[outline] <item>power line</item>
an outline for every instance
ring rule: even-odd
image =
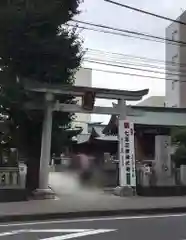
[[[87,51],[86,57],[96,57],[102,59],[100,60],[104,59],[116,61],[120,63],[122,63],[120,62],[124,63],[128,62],[126,63],[136,64],[136,65],[140,64],[140,66],[142,65],[146,67],[162,69],[166,69],[165,68],[164,66],[159,66],[156,64],[160,64],[158,63],[155,64],[157,65],[153,65],[151,64],[150,64],[145,61],[143,61],[138,59],[122,56],[124,57],[119,57],[110,55],[105,53],[101,54],[94,53]]]
[[[150,41],[159,43],[163,43],[164,45],[164,41],[160,40],[151,39],[143,37],[125,34],[126,33],[112,32],[107,30],[101,29],[96,29],[88,27],[82,26],[84,27],[80,26],[76,26],[78,28],[91,31],[103,33],[107,34],[111,34],[113,35],[125,37],[138,39]],[[72,27],[75,27],[74,25],[70,24],[65,24]],[[172,44],[175,45],[177,44]]]
[[[181,21],[177,20],[161,15],[160,15],[147,11],[137,8],[124,4],[121,4],[121,3],[110,0],[104,0],[104,1],[118,6],[129,9],[135,11],[148,15],[158,18],[173,22],[184,25],[186,25],[186,23]]]
[[[87,59],[85,58],[84,60],[89,62],[96,61],[97,63],[104,64],[112,64],[112,66],[116,66],[117,68],[117,66],[122,67],[125,69],[128,69],[138,71],[147,72],[159,74],[164,74],[164,75],[167,73],[158,71],[146,69],[133,67],[129,67],[122,65],[118,65],[107,62],[106,63],[102,61],[100,61],[96,59],[87,58]],[[182,75],[175,73],[173,73],[169,72],[168,75],[183,77],[186,77],[186,75]]]
[[[95,27],[102,28],[106,29],[120,32],[124,33],[133,34],[139,36],[150,38],[156,39],[169,42],[169,43],[173,44],[173,43],[177,45],[178,44],[184,45],[185,47],[186,43],[186,42],[173,40],[171,39],[161,37],[157,36],[144,33],[140,32],[134,31],[123,29],[112,27],[106,25],[91,23],[93,22],[88,22],[77,20],[72,20],[70,21],[74,22],[87,25]]]
[[[165,74],[167,73],[165,72],[159,71],[148,69],[140,68],[132,67],[128,67],[125,65],[131,66],[135,66],[144,67],[143,64],[138,64],[138,65],[131,63],[115,62],[113,63],[116,64],[126,64],[121,66],[123,66],[123,68],[128,68],[126,69],[141,71],[154,73],[161,74]],[[175,72],[171,70],[169,70],[169,72],[167,74],[169,75],[182,77],[186,77],[186,75],[181,74],[186,72],[180,72],[180,73],[175,71]],[[85,61],[96,61],[100,63],[100,64],[103,63],[111,63],[112,65],[113,61],[112,62],[106,61],[106,62],[102,60],[94,58],[90,58],[90,57],[88,58],[84,58]],[[154,65],[152,68],[156,68]]]
[[[115,54],[119,55],[131,57],[141,59],[145,61],[148,61],[149,63],[149,60],[153,62],[162,63],[168,65],[168,64],[172,66],[179,66],[180,68],[182,67],[186,67],[186,63],[174,63],[170,61],[166,61],[157,59],[143,57],[130,55],[123,54],[117,53],[112,53],[110,54],[117,55]],[[143,38],[135,36],[133,36],[125,34],[114,32],[112,32],[104,30],[90,28],[83,26],[84,27],[78,26],[76,26],[77,28],[81,28],[82,29],[94,31],[98,32],[111,34],[116,35],[127,37],[135,38],[145,40],[162,43],[164,43],[164,42],[152,39]],[[68,26],[75,27],[75,26],[70,24],[67,24]],[[101,51],[99,50],[89,49],[95,51]],[[106,53],[108,53],[107,51]]]
[[[104,55],[104,59],[96,58],[95,56],[91,57],[89,56],[84,58],[84,60],[91,61],[96,61],[98,63],[99,61],[100,65],[102,63],[109,63],[119,64],[121,65],[122,63],[123,68],[125,68],[133,70],[148,72],[160,74],[166,74],[170,76],[171,75],[173,76],[186,77],[183,73],[186,73],[186,72],[182,70],[181,72],[175,70],[170,68],[166,68],[166,71],[168,72],[162,71],[156,71],[152,69],[152,68],[160,70],[165,70],[165,68],[159,66],[146,64],[133,62],[120,61],[114,59],[112,60],[105,60],[105,53]],[[131,66],[144,67],[142,68],[126,67],[127,66]],[[149,68],[151,69],[148,69]]]
[[[166,61],[158,59],[152,58],[150,58],[139,56],[128,54],[119,53],[115,52],[111,52],[105,51],[94,49],[88,48],[88,52],[95,54],[102,54],[103,56],[107,55],[111,54],[110,55],[121,57],[121,59],[127,59],[125,58],[130,59],[128,58],[139,61],[140,60],[145,61],[149,63],[150,62],[160,64],[166,64],[166,66],[168,65],[173,66],[177,66],[181,68],[182,67],[186,67],[186,63],[177,63],[170,61]]]
[[[186,80],[170,79],[172,78],[164,79],[166,78],[157,77],[149,75],[136,74],[130,73],[125,73],[116,71],[104,70],[92,68],[94,70],[103,72],[107,72],[119,74],[131,76],[135,76],[140,77],[149,78],[163,80],[169,81],[182,82],[186,82]],[[105,63],[91,60],[86,60],[86,62],[99,64],[107,66],[110,66],[118,68],[124,68],[123,65],[118,65],[109,63]],[[127,70],[127,67],[126,68]]]
[[[125,60],[124,58],[123,61],[119,61],[114,59],[111,60],[107,60],[108,62],[111,61],[121,64],[131,65],[145,67],[149,68],[160,69],[165,70],[165,67],[154,65],[142,63],[144,62],[141,63],[139,62],[140,63],[136,62],[128,61],[128,59]],[[97,58],[97,60],[104,61],[106,60],[104,60],[105,58],[107,56],[103,56],[104,58],[104,59]],[[84,58],[91,58],[93,57],[88,55],[88,56]],[[169,69],[173,71],[175,70],[171,69]],[[94,56],[93,56],[94,59],[96,57]]]
[[[178,75],[178,74],[173,74],[173,73],[171,74],[170,72],[169,75]],[[81,23],[85,24],[85,22],[82,22],[82,21],[77,21]],[[154,73],[159,73],[162,74],[162,72],[157,72],[157,71],[156,72],[154,71]],[[142,69],[133,69],[133,70],[139,70],[142,71]],[[145,70],[145,71],[149,71],[150,72],[150,70]],[[175,65],[171,62],[172,65]],[[88,24],[92,24],[92,23],[88,23]],[[182,75],[182,77],[185,75]],[[174,80],[176,80],[175,78]],[[97,27],[97,24],[96,24]],[[99,62],[100,63],[100,62]],[[180,64],[181,65],[181,64]],[[114,65],[115,66],[115,65]],[[179,65],[178,65],[179,66]],[[132,68],[131,69],[132,69]],[[144,70],[144,69],[143,69]],[[152,72],[152,71],[151,72]]]
[[[154,70],[152,69],[158,70],[162,70],[164,74],[166,70],[171,75],[180,75],[180,73],[183,77],[183,73],[186,73],[186,68],[182,69],[184,68],[178,70],[172,67],[167,67],[155,65],[149,64],[142,62],[138,62],[132,61],[129,59],[120,59],[118,60],[114,58],[110,58],[108,59],[106,55],[103,55],[101,59],[99,55],[97,56],[93,55],[91,55],[85,56],[85,59],[92,59],[103,62],[110,62],[119,64],[123,64],[129,66],[134,66],[146,68],[150,70]]]
[[[166,38],[161,37],[148,34],[140,32],[134,31],[129,30],[125,29],[116,28],[105,25],[92,23],[93,22],[88,22],[77,20],[72,20],[70,21],[74,22],[87,25],[100,28],[103,28],[115,31],[119,31],[119,32],[131,34],[144,37],[146,38],[143,40],[151,40],[148,38],[152,38],[154,39],[163,41],[167,41],[172,44],[176,45],[181,44],[186,45],[186,42],[178,41]]]
[[[116,52],[110,52],[101,50],[88,48],[88,52],[92,52],[98,54],[96,53],[100,54],[99,53],[104,55],[106,54],[110,54],[114,56],[119,56],[117,57],[125,58],[125,57],[134,59],[139,60],[148,61],[148,62],[150,61],[154,63],[155,62],[156,64],[156,62],[164,64],[165,62],[166,61],[152,58],[143,57],[129,54],[125,54]],[[167,63],[169,63],[168,61]],[[170,63],[172,63],[171,61]]]
[[[110,52],[96,49],[88,48],[88,52],[92,52],[96,54],[98,53],[99,54],[104,54],[102,55],[108,54],[118,57],[124,58],[128,57],[126,58],[131,58],[137,60],[150,61],[154,63],[155,62],[164,64],[166,62],[163,60],[158,59],[143,57],[139,56],[130,54],[126,54],[115,52]],[[170,63],[172,63],[171,61]]]
[[[93,68],[91,69],[97,71],[102,72],[115,74],[124,75],[131,76],[140,77],[149,78],[161,80],[165,80],[165,78],[156,77],[148,75],[136,74],[131,73],[127,73],[119,71],[108,70],[104,70],[97,68]],[[104,65],[111,66],[111,64],[105,64],[101,63]],[[179,80],[171,79],[169,80],[172,81],[177,81]],[[96,63],[98,62],[92,61],[90,62],[92,63]],[[89,62],[91,61],[86,61]],[[115,65],[114,67],[116,67]],[[118,65],[117,67],[119,67]]]

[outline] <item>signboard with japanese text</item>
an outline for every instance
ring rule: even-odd
[[[120,142],[119,143],[119,147],[120,173],[120,186],[130,186],[135,187],[136,185],[136,179],[135,162],[135,158],[134,139],[134,124],[129,122],[130,121],[123,120],[119,120],[119,138]]]
[[[136,172],[135,157],[135,149],[134,140],[135,142],[134,137],[134,124],[132,123],[130,123],[130,132],[129,136],[130,140],[129,138],[130,144],[130,151],[131,167],[131,185],[132,187],[136,187]]]
[[[119,120],[119,124],[118,128],[120,129],[118,129],[119,135],[119,180],[120,186],[126,186],[127,182],[126,184],[126,171],[125,162],[124,145],[124,122],[123,120]]]

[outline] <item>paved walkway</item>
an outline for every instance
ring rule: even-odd
[[[102,214],[109,215],[108,212],[113,212],[113,214],[125,213],[141,213],[149,211],[155,212],[155,210],[158,210],[158,213],[168,211],[179,212],[183,211],[186,212],[186,197],[161,197],[157,198],[151,197],[127,197],[123,198],[115,196],[109,194],[96,189],[89,190],[81,187],[77,180],[77,175],[71,175],[70,179],[68,174],[57,173],[50,176],[50,184],[53,189],[57,192],[58,196],[58,200],[35,200],[25,202],[7,203],[0,203],[0,220],[2,221],[3,217],[10,216],[21,216],[24,220],[24,216],[31,215],[37,215],[35,216],[44,215],[48,216],[53,214],[52,218],[56,214],[57,217],[67,217],[69,212],[69,217],[72,217],[78,213],[78,216],[88,216],[95,212]]]
[[[93,198],[98,197],[105,195],[102,190],[98,189],[99,188],[94,188],[90,186],[87,187],[83,186],[82,185],[79,180],[78,174],[75,172],[51,172],[49,176],[49,185],[53,190],[59,198],[63,198],[65,196],[69,196],[69,195],[80,198],[89,198],[93,200]]]

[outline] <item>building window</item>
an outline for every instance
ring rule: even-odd
[[[178,31],[176,30],[175,29],[172,33],[172,40],[177,41],[175,40],[179,40],[177,39]]]

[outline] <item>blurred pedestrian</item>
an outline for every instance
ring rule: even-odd
[[[91,176],[91,167],[90,160],[88,156],[89,155],[83,154],[85,153],[82,153],[78,154],[78,155],[80,163],[80,180],[84,183],[88,182],[90,180]]]

